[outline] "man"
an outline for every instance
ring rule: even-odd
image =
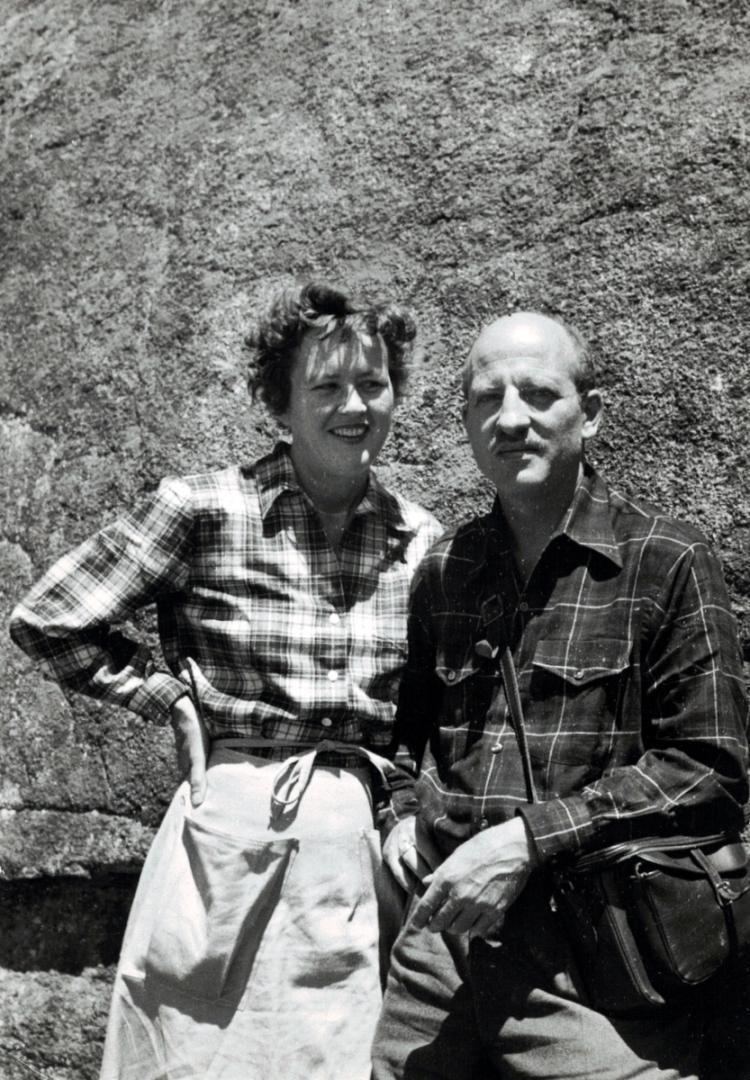
[[[745,706],[735,628],[718,562],[697,531],[611,492],[585,461],[584,444],[599,428],[603,407],[586,347],[575,332],[538,313],[514,313],[487,326],[471,350],[465,372],[464,420],[476,463],[498,492],[493,510],[450,533],[428,554],[415,579],[410,617],[408,670],[401,691],[396,734],[421,764],[418,817],[401,821],[388,839],[385,857],[402,883],[432,867],[397,943],[375,1047],[374,1080],[495,1077],[611,1080],[695,1077],[700,1025],[691,1008],[639,1020],[613,1020],[589,1007],[542,872],[556,857],[588,851],[637,836],[741,829],[747,795]],[[517,670],[538,802],[528,804],[519,750],[487,644],[510,647]]]

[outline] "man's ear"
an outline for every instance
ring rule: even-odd
[[[604,405],[602,395],[598,390],[594,389],[582,396],[581,403],[585,418],[582,428],[582,438],[588,439],[594,436],[598,431],[602,418]]]

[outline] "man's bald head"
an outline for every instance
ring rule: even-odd
[[[569,357],[573,363],[572,377],[579,395],[584,396],[597,385],[597,374],[591,353],[584,339],[577,330],[552,317],[539,313],[527,311],[520,311],[499,318],[484,327],[471,349],[463,370],[463,393],[467,396],[472,371],[475,363],[481,363],[482,357],[490,357],[498,351],[514,351],[520,353],[544,354],[551,356]]]

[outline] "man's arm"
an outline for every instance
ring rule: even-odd
[[[469,933],[482,937],[501,923],[506,911],[521,893],[538,861],[532,838],[522,818],[517,817],[511,820],[477,833],[458,847],[424,882],[429,887],[412,914],[414,925],[434,932]]]
[[[575,795],[521,809],[542,862],[565,852],[589,850],[636,836],[741,830],[747,793],[747,708],[736,629],[718,560],[704,542],[696,542],[682,551],[663,578],[663,585],[649,613],[641,659],[643,686],[641,727],[645,751],[637,762],[608,772]]]
[[[412,915],[416,923],[431,930],[483,934],[496,927],[524,887],[533,868],[563,852],[599,847],[633,835],[710,832],[741,828],[747,791],[746,702],[735,626],[717,559],[704,543],[690,548],[674,564],[652,609],[643,652],[644,682],[642,724],[645,753],[632,765],[613,770],[575,795],[521,808],[515,820],[487,828],[460,845],[425,882],[429,888]]]

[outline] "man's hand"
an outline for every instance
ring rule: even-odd
[[[505,913],[523,889],[537,860],[532,843],[522,818],[516,818],[478,833],[458,847],[436,871],[425,879],[428,889],[414,910],[412,917],[416,928],[426,928],[433,932],[470,933],[482,937],[501,923]]]
[[[396,881],[404,891],[409,892],[440,864],[442,856],[421,827],[418,817],[412,816],[401,820],[396,824],[387,837],[383,846],[383,859]]]
[[[204,801],[206,793],[206,765],[209,741],[205,728],[190,697],[186,694],[177,700],[171,707],[171,721],[175,736],[179,768],[182,775],[189,778],[191,793],[191,802],[194,808],[198,806]]]

